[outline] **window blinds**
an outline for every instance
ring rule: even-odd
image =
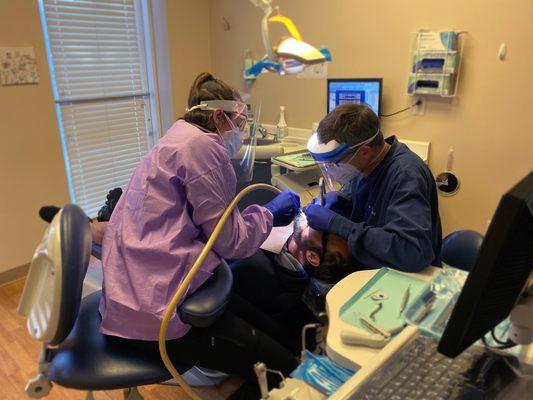
[[[104,203],[107,192],[114,187],[125,187],[136,165],[149,148],[152,126],[142,12],[139,2],[135,0],[41,0],[40,4],[51,72],[54,95],[62,139],[72,200],[81,206],[89,216],[95,216],[98,210]]]

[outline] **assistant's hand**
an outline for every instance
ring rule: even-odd
[[[305,214],[307,218],[308,225],[313,229],[325,232],[329,232],[330,225],[333,217],[338,214],[334,212],[325,207],[313,204],[310,204],[305,210]]]
[[[300,199],[299,195],[289,190],[284,190],[267,204],[265,206],[274,216],[273,226],[285,226],[291,223],[300,209]]]
[[[340,200],[340,196],[337,191],[333,191],[331,192],[327,192],[324,196],[324,202],[323,207],[330,209],[337,204]],[[318,201],[318,197],[313,199],[313,204],[320,205]]]

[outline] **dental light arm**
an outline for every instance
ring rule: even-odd
[[[261,22],[261,28],[263,44],[266,52],[269,59],[273,60],[275,59],[275,55],[273,51],[272,46],[270,41],[268,23],[269,23],[269,19],[272,13],[272,4],[271,0],[250,0],[256,7],[260,7],[264,12],[263,18]]]
[[[319,49],[304,41],[300,33],[293,22],[290,18],[279,14],[279,9],[277,15],[271,16],[273,11],[272,0],[250,0],[255,6],[260,8],[265,12],[261,22],[261,30],[263,43],[266,53],[265,57],[244,71],[244,77],[248,80],[251,76],[256,77],[264,71],[276,71],[281,75],[301,72],[308,65],[332,61],[331,54],[328,49],[324,48]],[[283,24],[291,36],[281,38],[274,47],[271,45],[268,23],[275,22]]]
[[[201,400],[192,388],[188,385],[175,368],[168,355],[166,348],[166,334],[169,322],[182,298],[186,293],[192,281],[217,239],[226,221],[240,200],[247,194],[252,191],[260,189],[269,190],[277,194],[280,190],[268,184],[255,184],[247,187],[240,192],[225,210],[202,251],[193,265],[177,289],[166,310],[160,328],[158,345],[161,357],[166,367],[173,377],[188,395],[194,400]]]

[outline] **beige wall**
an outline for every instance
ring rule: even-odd
[[[168,37],[170,68],[173,91],[173,103],[175,119],[183,115],[187,102],[189,89],[194,79],[199,72],[211,70],[209,11],[209,0],[167,0],[168,26]]]
[[[461,28],[469,32],[460,96],[453,100],[429,99],[424,116],[402,115],[386,121],[383,126],[386,133],[395,133],[404,138],[431,141],[431,168],[436,172],[444,169],[448,146],[455,145],[456,157],[454,169],[462,180],[461,191],[454,197],[441,200],[441,212],[446,232],[467,227],[484,231],[501,193],[533,167],[533,104],[527,97],[533,90],[532,2],[528,0],[463,2],[456,0],[436,4],[418,0],[398,2],[393,0],[371,2],[342,0],[277,0],[282,10],[294,19],[305,38],[312,43],[329,45],[334,58],[329,70],[330,77],[351,77],[380,76],[384,78],[384,112],[390,112],[408,105],[411,100],[404,92],[409,60],[410,33],[421,27],[436,29]],[[28,262],[45,226],[37,217],[37,209],[44,204],[65,204],[69,199],[59,135],[56,120],[37,4],[35,0],[0,0],[0,46],[35,46],[41,84],[0,88],[0,181],[2,185],[0,201],[0,272]],[[257,56],[263,53],[259,28],[261,12],[244,0],[217,0],[168,0],[167,5],[170,60],[175,117],[182,115],[191,82],[199,71],[211,70],[231,83],[245,90],[241,75],[245,48],[252,48]],[[306,127],[323,116],[325,105],[325,82],[267,75],[261,77],[251,90],[252,94],[262,99],[264,122],[276,122],[279,104],[286,104],[289,126]],[[496,55],[501,42],[508,44],[508,58],[503,62],[498,61]],[[224,31],[222,16],[228,20],[232,30]]]
[[[0,0],[0,47],[33,46],[36,54],[40,83],[35,85],[0,86],[0,227],[0,272],[29,262],[46,226],[38,217],[38,210],[41,205],[48,204],[64,205],[69,200],[67,183],[59,135],[56,120],[45,50],[37,4],[36,0]]]
[[[14,86],[10,87],[0,86],[0,180],[2,184],[0,192],[0,218],[2,228],[0,232],[0,272],[28,263],[46,226],[38,217],[39,206],[46,204],[63,205],[69,201],[68,188],[54,106],[38,7],[36,0],[0,0],[0,46],[34,46],[38,64],[40,83],[36,85]],[[171,66],[171,80],[175,117],[183,114],[190,85],[198,72],[211,70],[209,24],[209,0],[167,0],[168,35],[168,49]]]
[[[425,116],[413,116],[408,113],[385,120],[383,127],[386,134],[395,134],[407,139],[431,141],[430,166],[435,174],[445,169],[448,146],[455,146],[455,162],[453,168],[461,180],[461,191],[453,197],[439,199],[445,233],[464,228],[471,228],[484,232],[502,192],[533,168],[533,103],[530,96],[533,91],[533,2],[529,0],[451,0],[439,2],[423,0],[385,0],[373,1],[351,0],[277,0],[283,13],[293,18],[305,39],[314,44],[329,46],[334,60],[329,66],[329,77],[384,77],[383,112],[389,113],[407,106],[413,100],[405,93],[410,57],[411,33],[421,28],[436,30],[459,29],[468,31],[459,97],[455,99],[427,99]],[[230,9],[226,0],[211,0],[211,52],[213,71],[228,82],[243,89],[242,62],[246,48],[253,48],[256,57],[263,54],[259,26],[262,13],[247,0],[232,0]],[[262,99],[264,122],[276,122],[280,103],[286,106],[289,126],[307,127],[324,116],[326,87],[324,81],[302,80],[269,74],[260,78],[251,90],[252,94]],[[504,62],[497,60],[497,52],[501,42],[507,43],[509,54]],[[228,20],[232,28],[228,32],[222,29],[222,16]]]

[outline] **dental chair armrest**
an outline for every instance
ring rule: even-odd
[[[185,323],[197,327],[203,328],[212,325],[225,310],[231,294],[233,283],[232,271],[226,262],[222,260],[220,265],[214,271],[213,276],[208,279],[202,286],[182,303],[178,310],[181,320]]]

